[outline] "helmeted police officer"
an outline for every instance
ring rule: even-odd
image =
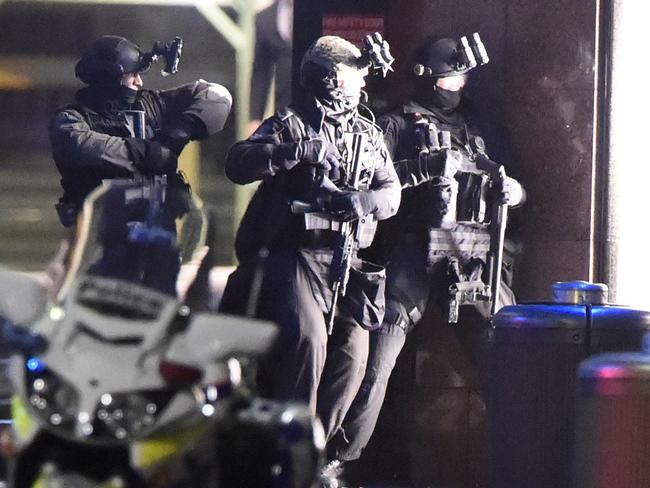
[[[120,36],[102,36],[91,44],[75,67],[75,75],[88,86],[77,92],[74,103],[57,110],[51,121],[49,130],[54,160],[62,178],[63,195],[57,205],[59,216],[64,226],[72,226],[86,196],[105,179],[133,177],[137,175],[169,175],[172,182],[176,174],[178,156],[187,142],[214,134],[223,128],[232,104],[232,98],[226,87],[201,80],[168,90],[158,91],[144,90],[140,74],[148,69],[153,61],[150,53],[144,53],[132,42]],[[128,114],[130,110],[144,111],[144,139],[134,132],[134,125]]]
[[[308,94],[300,103],[281,110],[265,121],[250,138],[233,145],[227,158],[226,173],[235,183],[244,184],[261,180],[237,233],[236,250],[240,265],[230,277],[222,302],[221,311],[242,313],[256,272],[260,251],[269,250],[255,315],[277,322],[283,330],[275,368],[276,395],[279,399],[304,401],[320,414],[327,433],[331,435],[342,419],[363,376],[368,345],[367,327],[378,326],[383,315],[383,269],[370,266],[355,258],[346,295],[339,299],[333,335],[328,339],[326,318],[332,303],[331,266],[342,223],[387,218],[395,214],[399,205],[401,188],[379,128],[357,111],[369,63],[354,44],[335,36],[325,36],[318,39],[305,54],[300,67],[301,81]],[[363,135],[357,191],[342,186],[352,152],[349,141],[354,134]],[[296,211],[296,202],[316,209],[317,222]]]
[[[447,312],[450,286],[462,281],[480,283],[491,241],[485,213],[490,204],[522,204],[526,193],[517,181],[509,177],[488,189],[487,177],[479,171],[466,172],[477,154],[486,155],[485,143],[481,137],[482,130],[463,93],[468,73],[478,62],[471,62],[463,45],[454,39],[429,37],[416,50],[412,67],[415,77],[415,88],[412,98],[380,118],[379,123],[385,132],[385,140],[403,188],[401,206],[397,215],[380,225],[380,237],[373,250],[387,266],[386,311],[382,327],[370,334],[370,353],[365,377],[339,433],[330,444],[336,458],[342,461],[357,460],[371,437],[384,399],[388,380],[405,342],[407,332],[418,322],[429,303],[437,303]],[[500,305],[513,303],[514,297],[507,286],[501,285]],[[489,315],[489,307],[476,304],[482,315]]]

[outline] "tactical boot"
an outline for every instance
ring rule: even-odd
[[[322,488],[345,488],[341,479],[340,478],[343,472],[344,461],[334,459],[326,464],[321,470],[319,477]]]

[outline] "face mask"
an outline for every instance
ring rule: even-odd
[[[457,109],[462,99],[462,94],[463,90],[453,91],[441,88],[432,83],[430,79],[417,79],[415,87],[414,98],[424,106],[436,111],[443,113],[450,113]]]
[[[435,87],[431,101],[432,104],[444,111],[452,111],[456,109],[459,105],[461,101],[462,95],[462,89],[460,90],[454,91],[443,89],[439,87]]]
[[[119,94],[120,101],[130,107],[135,101],[138,91],[121,85],[120,87]]]

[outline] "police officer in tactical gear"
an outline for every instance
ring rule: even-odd
[[[144,90],[141,75],[153,63],[151,53],[144,53],[132,42],[120,36],[102,36],[91,44],[75,67],[75,75],[87,85],[77,92],[74,103],[57,110],[51,121],[49,130],[54,159],[62,178],[63,195],[56,207],[64,226],[72,226],[86,196],[105,179],[132,178],[141,175],[167,175],[171,184],[177,179],[177,159],[184,146],[191,140],[203,139],[222,130],[232,105],[232,98],[226,87],[201,80],[168,90],[158,91]],[[144,112],[144,138],[138,137],[128,111]]]
[[[402,105],[381,117],[378,122],[385,132],[385,140],[402,185],[402,203],[397,216],[380,224],[378,242],[372,245],[378,261],[387,263],[386,310],[382,327],[370,333],[370,351],[365,377],[342,425],[341,434],[329,442],[334,457],[342,461],[357,460],[371,437],[384,399],[388,380],[405,342],[407,332],[418,322],[429,303],[438,303],[445,312],[449,304],[449,286],[461,282],[480,282],[491,240],[485,221],[486,196],[494,204],[506,203],[510,206],[521,205],[526,195],[517,180],[508,177],[496,188],[485,191],[486,179],[480,172],[465,173],[463,169],[477,152],[485,155],[486,149],[475,115],[463,93],[471,65],[460,42],[447,38],[431,38],[426,39],[416,51],[413,66],[415,85],[413,96]],[[515,302],[512,292],[503,283],[499,299],[502,306]],[[489,315],[488,305],[477,304],[476,308],[485,316]]]
[[[356,46],[339,37],[325,36],[318,39],[303,56],[300,71],[302,84],[307,93],[301,102],[283,109],[262,123],[252,136],[232,146],[226,161],[226,175],[237,184],[262,181],[249,205],[236,237],[236,252],[240,265],[230,277],[221,304],[222,311],[241,314],[261,262],[258,256],[268,255],[264,263],[264,278],[257,297],[255,315],[277,322],[283,331],[274,365],[275,394],[279,399],[305,401],[321,417],[328,437],[336,431],[363,377],[368,346],[367,328],[379,326],[383,317],[384,296],[383,268],[354,259],[346,295],[339,298],[333,334],[328,337],[326,319],[332,303],[331,266],[342,223],[387,218],[395,214],[399,205],[401,188],[378,127],[357,111],[369,64]],[[342,183],[353,151],[348,141],[353,134],[363,135],[358,190],[343,188]],[[308,215],[295,210],[302,205],[317,210]]]

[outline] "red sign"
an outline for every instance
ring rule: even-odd
[[[383,36],[384,34],[384,18],[382,15],[370,14],[324,14],[322,21],[322,35],[335,35],[343,38],[351,42],[359,47],[363,46],[363,40],[366,35],[378,32]]]

